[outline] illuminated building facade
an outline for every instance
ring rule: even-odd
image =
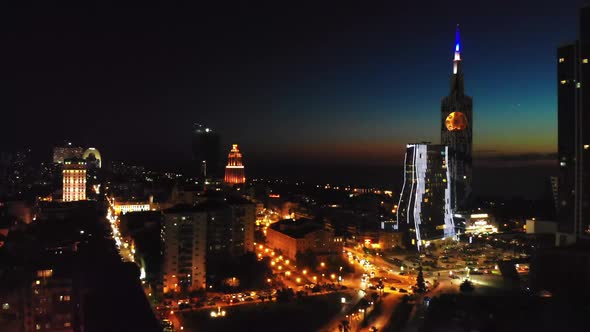
[[[324,228],[323,225],[314,222],[308,219],[286,219],[271,225],[267,230],[267,242],[269,247],[280,250],[283,255],[291,259],[296,259],[296,253],[312,252],[318,254],[341,254],[343,249],[344,241],[343,237],[335,236],[333,232]]]
[[[78,147],[72,146],[72,143],[68,143],[66,147],[54,147],[53,152],[53,162],[56,163],[63,164],[66,159],[82,158],[84,151],[83,147]]]
[[[189,208],[185,209],[175,208],[164,211],[164,245],[163,286],[164,293],[197,290],[206,287],[206,276],[207,226],[207,215]]]
[[[455,229],[451,201],[451,188],[452,178],[449,151],[449,147],[442,145],[420,144],[408,144],[405,156],[404,182],[397,211],[397,219],[395,228],[406,234],[404,242],[406,246],[416,246],[419,251],[427,241],[455,236]]]
[[[151,210],[151,206],[150,202],[143,202],[139,201],[135,202],[131,201],[127,202],[123,201],[116,201],[112,204],[116,215],[123,215],[130,212],[134,212],[149,211]]]
[[[481,234],[490,234],[497,233],[498,229],[493,217],[487,213],[475,213],[473,214],[455,214],[454,219],[456,228],[460,229],[464,229],[464,234],[472,234],[476,235]]]
[[[193,130],[192,147],[194,156],[198,163],[199,167],[198,174],[199,180],[203,181],[210,179],[215,179],[220,178],[221,167],[220,160],[220,136],[212,129],[200,124],[193,124]]]
[[[461,49],[459,34],[459,28],[457,25],[453,65],[453,73],[451,77],[450,88],[450,94],[443,98],[441,105],[441,144],[445,145],[449,147],[449,156],[451,159],[451,176],[453,180],[451,184],[451,202],[453,209],[458,210],[466,209],[468,204],[472,189],[472,135],[473,125],[472,98],[464,94],[464,81],[460,51]]]
[[[66,202],[86,200],[86,164],[83,159],[74,158],[64,160],[63,173],[63,201]]]
[[[230,152],[228,156],[228,163],[225,169],[225,183],[232,185],[241,184],[245,183],[245,178],[244,167],[242,163],[242,155],[238,148],[238,144],[233,144]]]
[[[556,238],[557,245],[571,244],[578,239],[590,239],[590,165],[590,120],[590,6],[580,9],[579,39],[574,43],[557,48],[557,84],[558,106],[558,150],[559,168],[558,191],[558,234]]]

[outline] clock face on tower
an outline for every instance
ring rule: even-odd
[[[468,125],[468,122],[466,117],[463,113],[459,112],[452,112],[446,117],[445,124],[447,130],[452,131],[461,131],[466,129]]]

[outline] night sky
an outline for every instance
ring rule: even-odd
[[[107,159],[176,164],[191,160],[190,139],[192,122],[207,124],[222,134],[224,144],[239,143],[250,164],[295,163],[401,165],[405,143],[419,141],[439,142],[440,99],[447,93],[452,64],[455,24],[461,25],[463,66],[467,93],[474,98],[474,149],[477,165],[536,164],[552,163],[556,149],[556,46],[576,39],[577,11],[583,0],[560,1],[458,1],[404,1],[402,6],[391,1],[358,1],[356,5],[340,1],[215,2],[218,6],[194,4],[190,7],[110,8],[100,6],[92,8],[3,8],[0,18],[0,56],[2,84],[2,150],[28,146],[43,152],[65,140],[98,148]]]

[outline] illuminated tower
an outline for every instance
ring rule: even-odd
[[[451,175],[454,180],[451,186],[452,190],[451,197],[452,208],[458,210],[466,209],[472,190],[472,131],[473,127],[472,98],[464,94],[464,81],[460,51],[461,50],[459,30],[459,26],[456,27],[456,38],[454,51],[453,70],[450,83],[450,94],[443,98],[441,105],[441,144],[448,146],[451,160]]]
[[[83,159],[73,158],[64,160],[63,175],[63,201],[66,202],[86,200],[86,164]]]
[[[232,185],[245,183],[245,178],[244,167],[242,163],[242,155],[239,150],[237,144],[233,144],[230,152],[228,156],[228,163],[225,170],[225,183]]]
[[[404,182],[398,206],[395,228],[405,234],[405,243],[406,247],[414,246],[419,250],[426,245],[428,241],[455,236],[455,229],[451,204],[451,192],[452,176],[450,170],[452,166],[449,156],[449,147],[442,145],[423,144],[409,144],[405,155],[404,170]]]

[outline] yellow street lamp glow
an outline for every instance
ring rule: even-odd
[[[317,279],[317,277],[315,276],[313,276],[313,280],[316,281]]]
[[[278,269],[281,270],[282,270],[282,266],[278,266]]]
[[[263,249],[263,245],[260,245],[259,248],[261,251]]]
[[[335,279],[336,275],[335,277],[335,274],[331,274],[330,278],[331,276],[331,279]]]
[[[296,282],[299,283],[301,282],[301,278],[297,277],[299,278],[296,278]]]
[[[287,265],[289,265],[290,261],[288,260],[286,260],[285,263]]]
[[[305,276],[307,274],[307,270],[304,269],[302,272]]]
[[[266,280],[268,281],[266,282],[271,283],[271,279],[270,278]]]
[[[322,261],[320,265],[322,266],[320,267],[325,267],[325,263],[323,262]]]
[[[276,263],[273,261],[271,261],[271,266],[275,266]]]

